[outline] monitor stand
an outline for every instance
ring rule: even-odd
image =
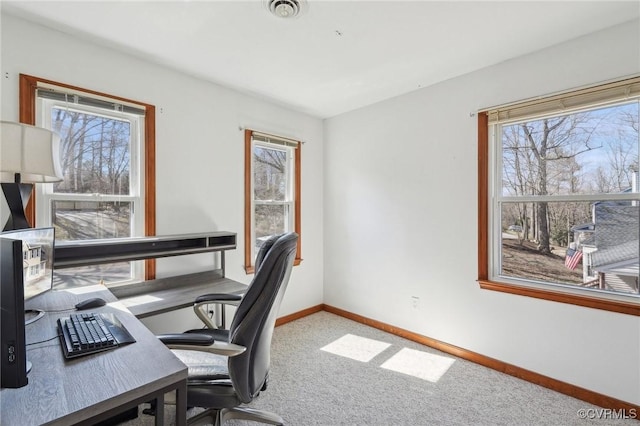
[[[25,325],[30,324],[38,320],[44,316],[45,313],[46,312],[38,309],[25,309]],[[26,374],[29,374],[32,368],[32,364],[27,358],[26,363]]]
[[[25,312],[25,325],[31,324],[44,316],[45,312],[41,310],[37,309],[26,309]]]
[[[44,316],[45,313],[46,312],[38,309],[25,309],[25,326],[34,322],[38,320]],[[26,360],[26,374],[29,374],[32,368],[32,363],[28,360]]]

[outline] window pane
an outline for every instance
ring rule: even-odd
[[[76,240],[127,237],[131,237],[131,202],[105,202],[54,200],[52,206],[53,225],[56,233],[56,239],[63,240]]]
[[[79,240],[105,238],[131,237],[131,202],[103,202],[55,200],[52,202],[53,222],[57,240]],[[131,262],[119,262],[110,264],[61,269],[55,271],[54,284],[58,289],[80,285],[92,285],[100,283],[108,284],[132,279],[132,271]]]
[[[287,197],[287,152],[282,150],[263,147],[264,146],[254,146],[254,171],[254,198],[258,200],[285,201]]]
[[[53,107],[51,111],[52,125],[53,130],[59,133],[61,138],[61,161],[64,177],[63,181],[54,184],[54,192],[61,193],[92,193],[128,195],[130,191],[130,141],[131,127],[129,122],[72,110]]]
[[[285,204],[273,205],[256,205],[254,213],[255,217],[255,243],[256,251],[269,236],[283,233],[287,231],[288,223],[289,206]]]
[[[502,126],[502,196],[535,195],[601,194],[627,191],[637,183],[633,181],[633,172],[638,170],[638,154],[640,114],[637,102],[582,112]]]
[[[131,262],[119,262],[115,263],[98,265],[91,265],[82,267],[59,269],[54,269],[54,275],[53,284],[56,289],[72,288],[81,285],[109,284],[131,280],[132,274]]]
[[[601,201],[593,202],[503,203],[501,207],[501,275],[507,277],[522,278],[536,281],[572,285],[615,292],[640,294],[638,285],[640,209],[638,201]]]

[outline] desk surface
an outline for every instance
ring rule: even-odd
[[[143,318],[187,307],[191,307],[198,296],[214,293],[236,294],[240,295],[245,293],[248,286],[222,276],[221,271],[217,271],[208,271],[165,278],[142,282],[138,284],[130,285],[119,289],[115,288],[112,291],[125,306],[138,318]]]
[[[34,365],[28,376],[28,385],[18,389],[1,389],[0,394],[0,424],[8,426],[19,425],[62,424],[67,425],[81,422],[147,396],[154,392],[172,387],[187,380],[187,369],[136,317],[103,286],[92,286],[48,292],[27,302],[27,308],[36,308],[49,311],[73,309],[65,312],[50,312],[37,321],[26,326],[26,338],[27,344],[48,339],[57,335],[56,319],[72,313],[77,302],[92,297],[101,297],[109,302],[106,306],[89,310],[93,312],[113,312],[134,337],[137,342],[109,351],[81,357],[73,360],[65,360],[58,339],[27,346],[27,359]]]

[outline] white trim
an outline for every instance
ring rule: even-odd
[[[39,81],[37,84],[37,90],[40,90],[48,92],[53,92],[65,95],[78,96],[85,98],[91,98],[106,102],[129,107],[135,109],[140,110],[142,116],[146,110],[144,105],[113,98],[107,96],[103,96],[92,93],[88,93],[81,90],[77,90],[66,87],[63,88],[55,85]]]

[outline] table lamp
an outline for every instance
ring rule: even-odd
[[[0,121],[0,182],[10,211],[11,212],[3,231],[21,229],[30,227],[25,215],[25,209],[32,191],[33,183],[42,183],[57,182],[63,180],[60,164],[59,152],[60,140],[59,136],[50,130],[20,123]]]

